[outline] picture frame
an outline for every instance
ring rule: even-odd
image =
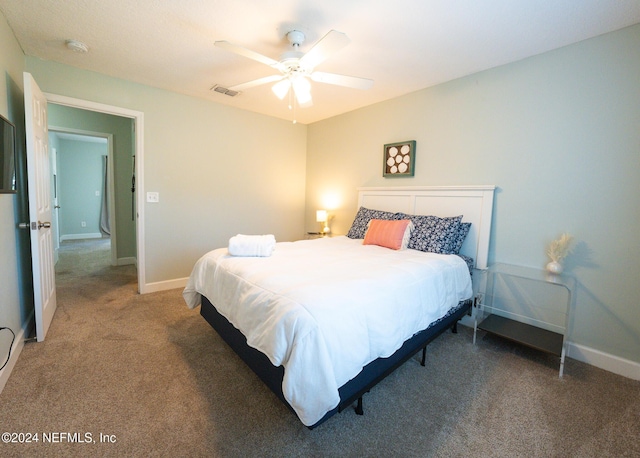
[[[414,177],[415,162],[416,140],[405,141],[387,144],[384,145],[383,154],[383,177]]]

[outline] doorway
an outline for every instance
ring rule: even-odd
[[[52,189],[53,205],[52,224],[54,247],[54,263],[58,262],[61,242],[78,240],[101,239],[100,250],[110,249],[110,265],[118,265],[116,231],[111,229],[116,227],[114,200],[113,149],[113,135],[108,133],[92,132],[66,128],[49,128],[49,142],[51,153]]]
[[[143,113],[126,109],[53,94],[45,94],[48,104],[53,108],[57,107],[72,108],[89,113],[99,113],[126,120],[130,123],[131,135],[130,143],[132,154],[129,162],[125,161],[118,161],[117,152],[112,151],[113,163],[111,168],[114,179],[113,215],[118,227],[112,225],[111,230],[116,233],[115,251],[115,265],[135,264],[137,268],[137,288],[139,293],[145,293],[144,254],[144,210],[142,197],[143,193]],[[129,229],[119,230],[120,222],[129,221]],[[58,130],[60,126],[54,126],[50,115],[49,121],[51,130]],[[126,249],[126,237],[130,237],[132,242],[128,251]],[[112,148],[117,149],[118,138],[112,138]],[[121,196],[117,195],[120,188]]]

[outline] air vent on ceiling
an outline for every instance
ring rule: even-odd
[[[239,91],[234,91],[216,84],[210,89],[216,92],[232,97],[234,97],[242,93]]]

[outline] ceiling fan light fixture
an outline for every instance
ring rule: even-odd
[[[293,112],[294,124],[296,107],[308,107],[313,105],[310,80],[351,88],[364,89],[369,89],[374,81],[368,79],[314,71],[316,66],[347,45],[350,41],[346,34],[332,29],[312,46],[310,50],[304,53],[299,50],[305,39],[305,34],[299,30],[291,30],[286,36],[290,44],[290,50],[281,55],[278,61],[246,48],[235,45],[225,41],[216,41],[215,45],[234,53],[261,63],[279,71],[281,75],[271,75],[234,86],[229,89],[236,91],[242,91],[257,86],[270,83],[274,83],[271,89],[278,99],[283,100],[288,96],[288,106]]]
[[[292,84],[294,88],[295,91],[308,92],[310,92],[311,86],[309,81],[305,76],[301,75],[293,75],[292,78]]]
[[[299,105],[303,106],[311,102],[311,92],[310,94],[311,87],[308,79],[303,76],[297,75],[299,76],[294,77],[292,81],[293,90]]]
[[[297,101],[299,105],[299,106],[304,107],[310,106],[312,98],[310,92],[295,92]]]
[[[277,97],[282,101],[289,91],[291,84],[290,79],[286,78],[280,81],[273,86],[272,90]]]

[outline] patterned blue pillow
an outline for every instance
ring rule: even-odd
[[[412,221],[414,225],[414,229],[411,234],[408,248],[427,252],[431,252],[441,254],[453,254],[453,240],[458,232],[462,216],[440,218],[435,216],[427,215],[409,215],[401,213],[397,213],[395,219],[408,219]]]
[[[474,259],[464,255],[458,254],[457,256],[461,257],[466,263],[469,270],[470,275],[472,276],[473,274],[474,265],[475,265]]]
[[[471,226],[471,222],[461,222],[457,232],[454,236],[452,240],[452,248],[453,254],[458,254],[469,232]]]
[[[369,209],[364,207],[360,207],[349,231],[347,237],[355,239],[364,239],[370,219],[389,220],[398,219],[394,217],[395,213],[385,211]]]

